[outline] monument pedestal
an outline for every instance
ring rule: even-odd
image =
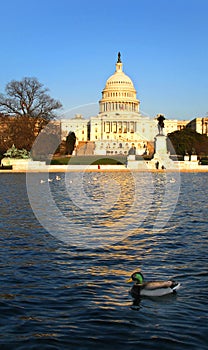
[[[155,167],[155,169],[173,169],[175,168],[175,164],[174,163],[170,158],[169,154],[167,150],[167,137],[164,135],[163,135],[160,134],[155,137],[155,153],[153,158],[150,163],[154,163]]]
[[[167,155],[167,137],[163,135],[157,135],[155,138],[155,155]]]

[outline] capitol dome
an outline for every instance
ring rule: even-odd
[[[113,113],[125,113],[129,112],[139,114],[139,100],[137,99],[136,92],[132,80],[124,73],[122,69],[123,65],[120,58],[120,52],[118,58],[116,65],[116,72],[107,79],[105,87],[102,92],[102,98],[99,102],[100,106],[100,113],[104,113],[108,112]]]

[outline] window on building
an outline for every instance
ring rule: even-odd
[[[115,122],[113,122],[112,127],[112,132],[115,133],[117,132],[117,123]]]
[[[133,133],[134,133],[134,123],[132,121],[130,124],[130,132]]]
[[[110,124],[111,123],[107,122],[105,124],[105,131],[106,133],[110,133]]]
[[[125,121],[123,124],[123,132],[126,133],[127,133],[127,123]]]
[[[118,133],[122,133],[122,123],[120,122],[118,122]]]

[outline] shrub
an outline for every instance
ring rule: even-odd
[[[25,149],[17,149],[13,143],[12,147],[9,148],[4,155],[6,157],[22,159],[28,159],[30,157],[30,153]]]

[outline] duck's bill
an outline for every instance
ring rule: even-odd
[[[131,277],[125,281],[128,283],[133,282],[132,278]]]

